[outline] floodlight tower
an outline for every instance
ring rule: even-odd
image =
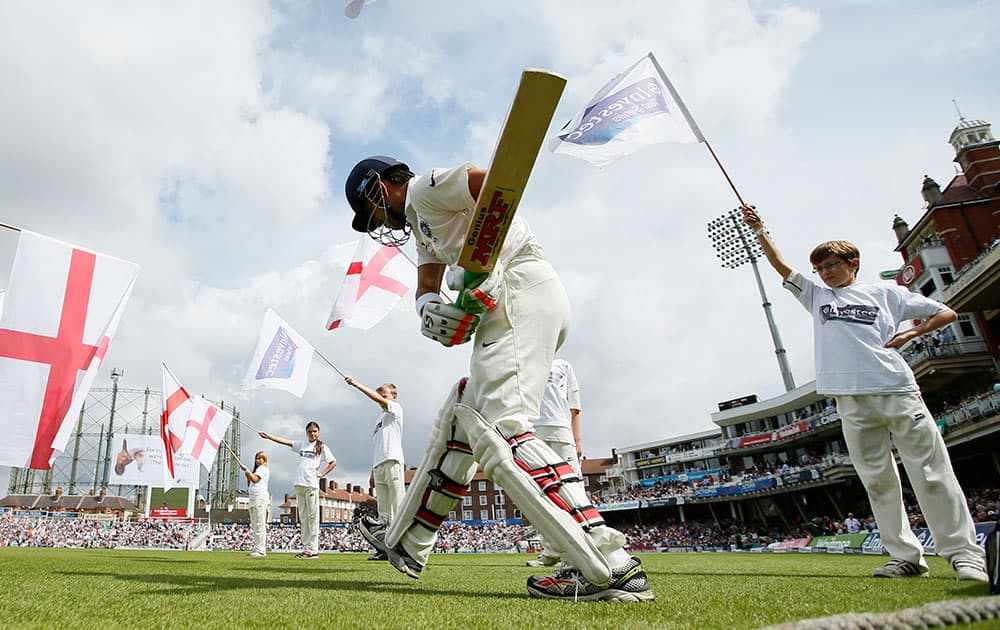
[[[115,410],[118,391],[118,381],[123,374],[123,370],[116,368],[112,368],[110,376],[113,384],[107,435],[106,437],[105,458],[102,480],[102,487],[107,488],[109,481],[109,476],[111,465],[112,442],[114,423]]]
[[[708,223],[708,235],[711,240],[723,267],[733,269],[747,263],[752,267],[775,349],[776,356],[786,391],[790,391],[796,387],[787,361],[787,357],[771,309],[758,268],[757,261],[763,254],[759,243],[750,229],[742,219],[742,212],[738,209],[734,209],[725,215]]]

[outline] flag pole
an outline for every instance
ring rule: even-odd
[[[258,433],[262,432],[260,430],[234,416],[233,415],[233,420],[243,425],[257,433]]]
[[[20,232],[21,228],[2,223],[0,223],[0,227],[14,231]]]
[[[401,247],[397,245],[393,245],[400,253],[402,255],[412,264],[415,269],[419,269],[418,265]],[[454,303],[455,299],[448,292],[441,288],[440,293],[446,298]]]
[[[242,466],[242,462],[241,462],[239,457],[233,450],[229,445],[226,440],[222,439],[221,442],[226,448],[233,456],[240,465]]]
[[[704,136],[687,107],[651,51],[648,56],[674,100],[680,108],[681,112],[695,136],[703,142],[742,206],[746,205],[742,197],[708,141]]]
[[[741,206],[745,206],[746,204],[734,184],[727,172],[723,166],[707,139],[705,138],[704,143],[715,162],[717,164],[729,185],[739,201]]]
[[[342,377],[346,378],[347,375],[345,374],[323,355],[319,350],[314,348],[315,353],[328,365],[334,370]]]

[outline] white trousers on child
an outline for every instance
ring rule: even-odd
[[[536,435],[546,443],[556,454],[570,465],[582,477],[581,464],[577,457],[575,441],[567,441],[566,435],[567,431],[571,440],[572,436],[571,431],[560,427],[551,427],[543,425],[535,428]],[[554,558],[560,558],[560,554],[549,546],[547,542],[542,538],[543,548],[541,554]]]
[[[251,530],[253,541],[253,551],[262,554],[266,553],[267,518],[270,510],[270,495],[255,495],[249,497],[249,506]]]
[[[377,510],[380,518],[385,521],[391,521],[404,496],[405,489],[403,464],[395,460],[385,460],[373,468],[373,475],[377,504]]]
[[[976,543],[975,530],[964,494],[956,478],[941,434],[919,393],[906,393],[835,396],[845,439],[852,462],[867,492],[884,547],[893,558],[901,559],[926,567],[922,546],[911,530],[903,502],[900,477],[891,448],[894,444],[915,493],[924,518],[933,537],[937,554],[951,561],[962,559],[984,562],[985,554]]]
[[[295,487],[302,545],[304,551],[318,553],[319,505],[319,492],[318,488],[296,485]]]

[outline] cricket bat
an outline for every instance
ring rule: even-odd
[[[545,70],[529,68],[524,70],[492,157],[475,208],[475,212],[457,263],[470,273],[488,273],[493,269],[553,116],[566,82],[564,77]]]

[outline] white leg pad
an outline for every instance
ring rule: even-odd
[[[571,513],[577,506],[568,504],[559,494],[563,473],[557,471],[559,462],[564,465],[569,477],[576,477],[576,473],[541,441],[536,438],[526,439],[516,446],[518,454],[516,458],[508,440],[472,407],[457,402],[453,408],[459,436],[468,439],[475,457],[489,478],[503,487],[548,543],[561,552],[563,559],[579,570],[589,582],[604,586],[610,580],[610,567],[594,539],[583,528]],[[587,514],[583,519],[603,524],[595,509],[590,505],[593,514]]]
[[[390,548],[400,544],[412,558],[425,565],[432,551],[438,529],[459,500],[468,493],[468,486],[477,469],[470,446],[456,439],[453,411],[454,404],[460,399],[464,384],[460,383],[453,388],[441,410],[432,431],[426,452],[386,534],[386,542]]]

